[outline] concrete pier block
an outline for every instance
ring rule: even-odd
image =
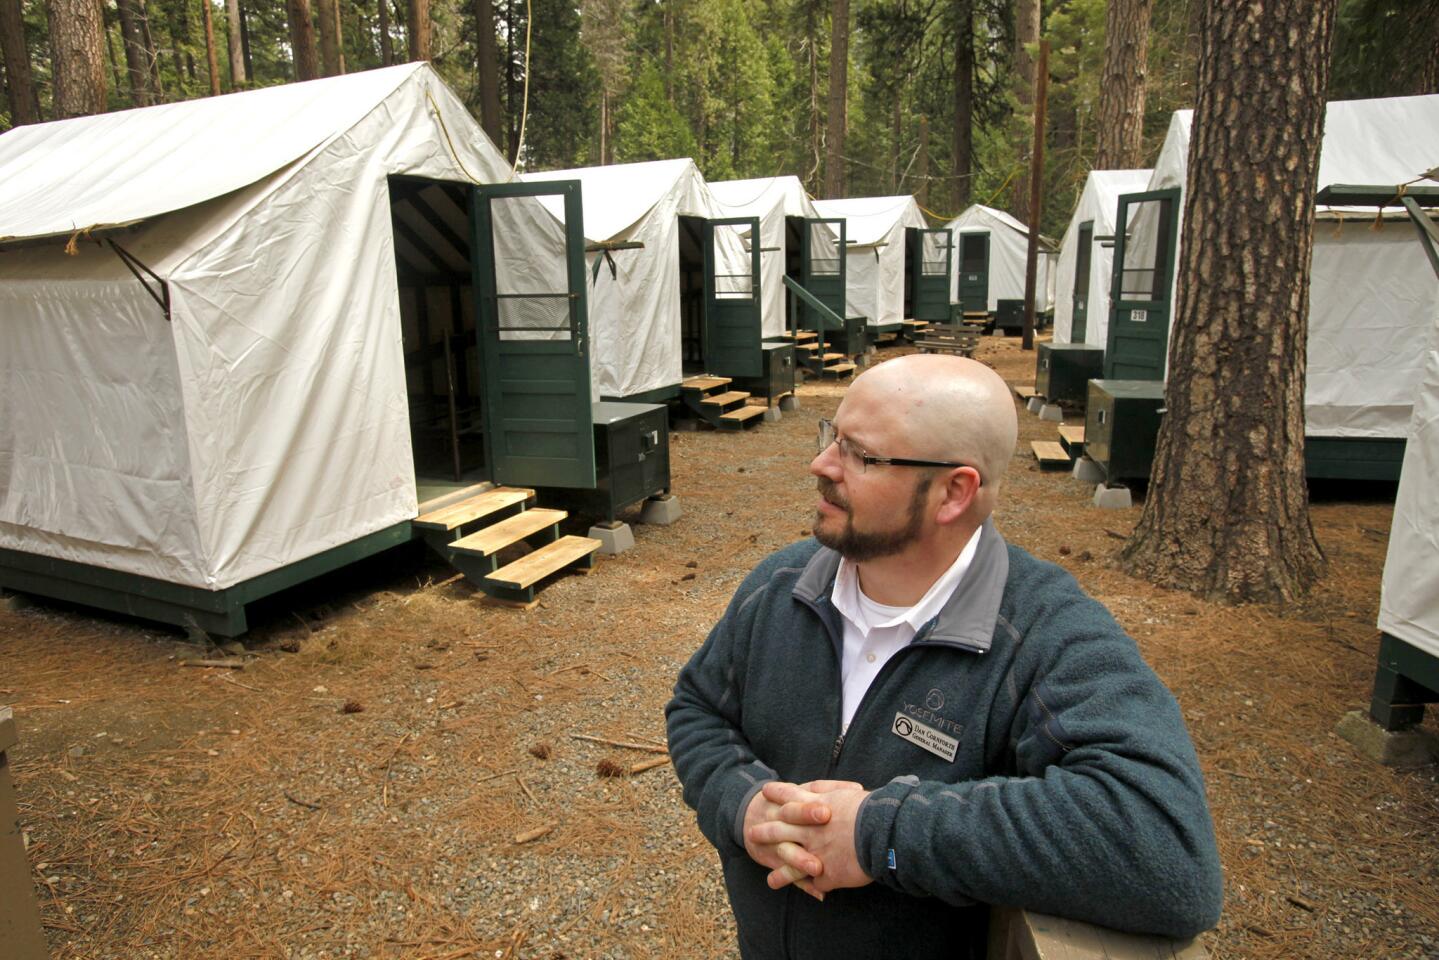
[[[1043,408],[1044,404],[1043,398],[1035,396],[1028,398],[1026,404],[1026,409],[1032,413],[1037,413]]]
[[[1439,761],[1439,736],[1422,727],[1393,731],[1385,730],[1364,711],[1357,710],[1346,713],[1337,726],[1336,733],[1354,746],[1359,753],[1369,759],[1386,766],[1401,767],[1421,766]]]
[[[588,530],[588,537],[601,541],[601,545],[597,552],[604,555],[617,555],[635,546],[633,533],[629,524],[621,522],[596,524]]]
[[[780,398],[779,403],[779,409],[784,412],[789,412],[801,410],[799,399],[794,395],[790,394]]]
[[[1093,502],[1094,506],[1104,509],[1126,509],[1132,507],[1132,497],[1128,488],[1121,486],[1108,486],[1102,483],[1096,487]]]
[[[767,423],[774,423],[782,421],[782,413],[778,406],[767,407],[763,415],[763,420]]]
[[[1062,423],[1064,418],[1062,408],[1057,404],[1044,403],[1039,412],[1039,418],[1044,421]]]
[[[1086,456],[1082,456],[1076,460],[1072,469],[1072,477],[1077,480],[1093,484],[1102,484],[1105,479],[1105,474],[1095,461]]]
[[[647,499],[643,504],[640,517],[640,522],[653,525],[666,526],[676,522],[682,515],[682,508],[678,498],[673,493]]]

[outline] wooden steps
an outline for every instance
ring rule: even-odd
[[[526,488],[497,487],[422,515],[411,521],[412,525],[432,547],[442,554],[450,543],[474,528],[521,512],[535,496],[534,490]]]
[[[1019,399],[1023,401],[1027,401],[1037,395],[1033,384],[1026,384],[1022,385],[1014,385],[1012,389]]]
[[[718,429],[738,430],[753,426],[759,422],[756,417],[764,412],[764,407],[752,408],[748,404],[752,396],[746,392],[728,389],[733,382],[730,378],[704,375],[687,378],[681,384],[681,396],[685,407],[692,415]],[[755,409],[759,413],[748,413],[749,409]]]
[[[452,552],[481,557],[491,556],[505,547],[510,546],[549,528],[555,528],[559,522],[568,516],[567,511],[549,508],[537,507],[522,512],[453,542],[448,546]]]
[[[591,538],[570,535],[564,536],[489,574],[481,582],[486,593],[497,602],[528,609],[538,602],[534,595],[539,585],[548,578],[568,570],[587,574],[594,566],[594,555],[601,545],[600,541]]]
[[[1077,457],[1082,455],[1085,441],[1085,426],[1081,424],[1074,424],[1070,425],[1062,425],[1058,427],[1059,442],[1071,457]]]
[[[858,366],[851,362],[838,363],[828,364],[823,367],[823,373],[828,376],[832,376],[839,378],[850,375]]]
[[[806,341],[815,340],[818,338],[818,331],[801,330],[793,333],[794,340],[798,343],[802,343]]]
[[[1030,442],[1033,453],[1042,470],[1067,467],[1072,463],[1070,456],[1059,442],[1035,440]]]
[[[809,351],[817,351],[821,348],[817,342],[804,341],[795,344],[795,348],[798,350]]]
[[[820,359],[827,364],[832,361],[849,359],[844,354],[831,352],[827,352],[820,355]]]
[[[721,414],[720,420],[741,426],[756,417],[762,417],[766,408],[762,406],[752,405],[747,405]]]

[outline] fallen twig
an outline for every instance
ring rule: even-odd
[[[318,804],[299,799],[287,790],[284,790],[283,793],[286,798],[297,805],[313,810],[319,810],[323,808]]]
[[[538,801],[528,787],[524,780],[516,774],[515,779],[518,785],[533,804],[538,805]]]
[[[234,658],[225,659],[194,659],[181,661],[181,665],[191,667],[221,668],[241,670],[245,669],[247,665],[246,661]]]
[[[669,763],[670,759],[667,755],[663,757],[658,757],[638,762],[629,767],[629,774],[634,775]]]
[[[668,754],[667,747],[638,743],[614,740],[595,736],[571,733],[572,738],[605,744],[612,746],[649,752]]]
[[[384,782],[382,789],[382,808],[388,808],[388,789],[393,761],[399,750],[410,736],[410,732],[406,732],[401,738],[387,760],[385,771]]]
[[[475,783],[484,783],[520,772],[518,767],[478,779]]]
[[[540,838],[551,832],[554,828],[554,824],[550,823],[518,833],[514,836],[513,841],[516,844],[524,844]]]

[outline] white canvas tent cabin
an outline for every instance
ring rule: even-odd
[[[1319,207],[1316,212],[1309,303],[1305,408],[1307,474],[1312,478],[1396,481],[1423,354],[1416,347],[1427,335],[1438,283],[1407,228],[1385,227],[1383,215],[1374,207]],[[1168,337],[1176,296],[1178,252],[1193,112],[1175,112],[1146,191],[1120,196],[1116,218],[1115,278],[1122,278],[1111,306],[1104,364],[1104,380],[1162,382],[1166,374]],[[1396,191],[1433,167],[1439,155],[1439,95],[1329,102],[1316,185],[1393,183]]]
[[[897,333],[905,320],[948,321],[950,276],[954,264],[949,231],[930,228],[912,195],[883,197],[853,198],[815,201],[815,207],[825,217],[845,218],[847,234],[847,320],[863,317],[864,329],[846,333],[849,341],[841,351],[855,356],[879,336]]]
[[[1120,194],[1144,191],[1153,173],[1150,169],[1136,170],[1095,170],[1089,172],[1060,246],[1055,271],[1053,340],[1057,343],[1088,344],[1103,349],[1108,325],[1108,301],[1112,272],[1114,219]]]
[[[245,603],[409,539],[421,499],[437,397],[449,394],[448,447],[433,467],[438,481],[595,485],[587,363],[574,347],[584,341],[579,237],[531,197],[490,201],[485,190],[508,190],[509,167],[460,102],[426,63],[21,128],[0,135],[0,586],[232,635],[246,630]],[[476,337],[470,286],[476,276],[500,292],[519,287],[528,293]],[[469,249],[471,205],[494,227],[475,233],[489,253]],[[482,444],[453,440],[479,426]],[[447,387],[468,380],[463,395]]]
[[[1022,328],[1027,268],[1029,228],[1006,212],[975,203],[944,227],[952,234],[956,265],[951,272],[950,301],[967,314],[986,313],[992,323],[999,319],[1006,328]],[[1036,264],[1036,314],[1045,314],[1053,309],[1054,291],[1053,265],[1056,249],[1053,241],[1040,235]]]
[[[722,213],[693,160],[678,159],[523,174],[526,183],[577,180],[583,187],[593,374],[596,392],[604,399],[664,402],[677,398],[685,375],[708,372],[707,363],[727,369],[726,359],[716,356],[724,338],[705,338],[706,324],[720,312],[753,337],[753,360],[758,374],[760,316],[759,279],[760,246],[751,242],[751,224],[713,226]]]

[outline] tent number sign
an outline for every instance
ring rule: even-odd
[[[1130,316],[1131,321],[1138,323],[1147,322],[1147,310],[1143,309],[1135,309],[1131,311]]]

